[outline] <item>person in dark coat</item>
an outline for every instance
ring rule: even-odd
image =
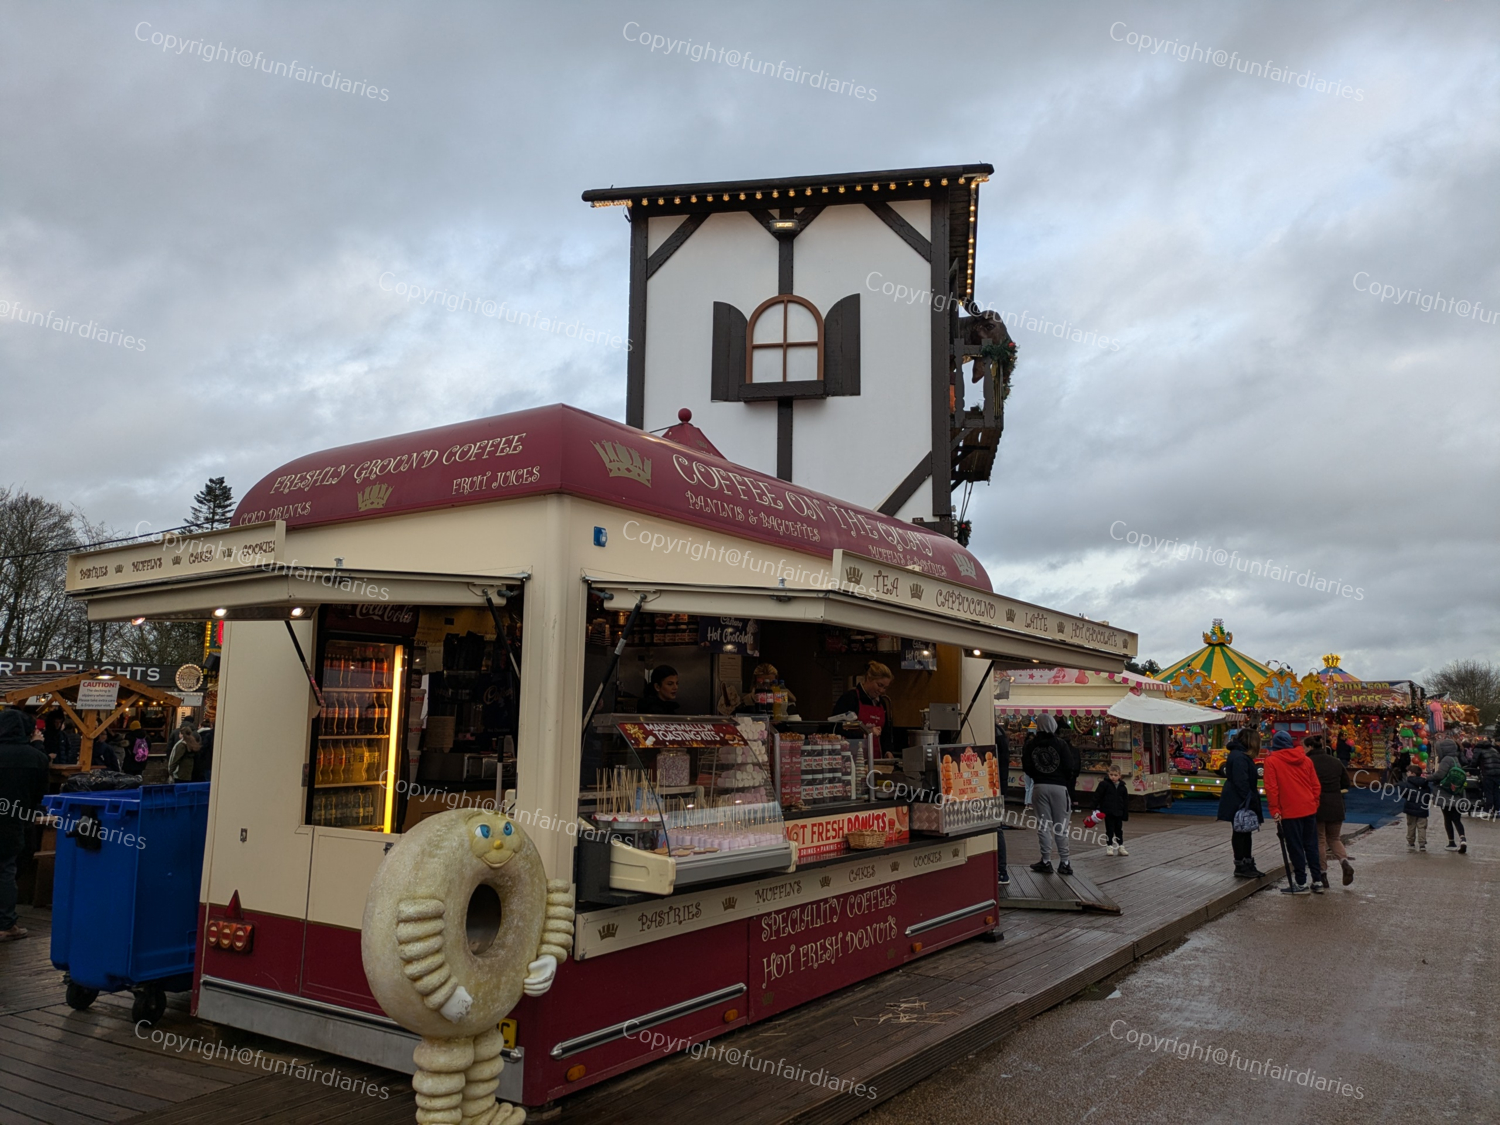
[[[142,775],[147,767],[150,750],[150,744],[139,721],[132,720],[119,743],[122,772],[136,776]]]
[[[1448,735],[1444,735],[1436,744],[1430,759],[1438,763],[1427,776],[1432,783],[1433,802],[1442,812],[1447,839],[1446,848],[1463,854],[1467,852],[1465,832],[1461,813],[1470,806],[1467,796],[1467,775],[1462,759],[1462,747]]]
[[[1265,818],[1259,791],[1258,771],[1253,757],[1243,740],[1243,732],[1237,730],[1231,732],[1227,747],[1230,752],[1225,764],[1225,780],[1217,816],[1218,820],[1232,823],[1236,812],[1248,808],[1254,812],[1259,822],[1263,822]],[[1257,869],[1253,859],[1253,834],[1248,832],[1233,831],[1231,839],[1235,865],[1235,876],[1245,878],[1262,878],[1265,874]]]
[[[194,762],[192,781],[197,782],[205,782],[210,781],[211,777],[214,732],[212,726],[203,726],[198,731],[200,750]]]
[[[1129,856],[1123,841],[1123,823],[1128,817],[1129,793],[1123,781],[1121,768],[1113,764],[1108,769],[1106,778],[1097,785],[1094,794],[1094,810],[1103,814],[1106,828],[1107,846],[1107,855]]]
[[[1477,743],[1475,756],[1480,778],[1486,806],[1492,816],[1500,812],[1500,749],[1496,748],[1492,740],[1485,738]]]
[[[676,669],[666,665],[660,665],[648,671],[645,688],[642,694],[639,709],[640,714],[675,714],[681,709],[678,699],[679,685],[679,676]]]
[[[1400,749],[1390,761],[1388,781],[1395,786],[1403,784],[1412,761],[1412,754],[1404,749]]]
[[[103,769],[115,772],[121,772],[120,748],[113,740],[114,736],[111,732],[106,731],[100,733],[92,742],[91,759],[93,769]]]
[[[1334,756],[1347,768],[1351,764],[1354,747],[1345,733],[1341,731],[1334,750]]]
[[[1038,836],[1041,859],[1030,868],[1040,873],[1051,873],[1050,852],[1055,841],[1059,859],[1058,874],[1072,875],[1069,845],[1071,798],[1079,771],[1079,758],[1068,743],[1057,735],[1057,723],[1052,715],[1043,713],[1036,717],[1037,730],[1023,745],[1021,757],[1024,774],[1033,780],[1033,806],[1038,825]]]
[[[1326,749],[1322,735],[1311,735],[1304,742],[1320,783],[1320,804],[1316,814],[1320,867],[1323,873],[1323,886],[1329,887],[1327,858],[1331,853],[1341,864],[1343,885],[1348,885],[1353,881],[1354,871],[1342,839],[1342,826],[1345,815],[1344,795],[1352,786],[1351,776],[1346,766]]]
[[[47,787],[49,761],[44,751],[30,741],[36,723],[28,714],[18,709],[0,709],[0,943],[27,938],[28,931],[20,926],[17,911],[18,891],[16,881],[17,861],[25,849],[27,828],[42,815],[42,799]]]
[[[1403,799],[1403,810],[1406,820],[1408,850],[1419,848],[1423,852],[1427,851],[1426,831],[1432,795],[1430,782],[1424,777],[1420,764],[1413,763],[1409,766],[1407,775],[1398,788],[1398,795]]]

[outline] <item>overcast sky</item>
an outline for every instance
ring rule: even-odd
[[[1331,650],[1364,678],[1420,676],[1454,657],[1500,658],[1496,582],[1499,323],[1379,296],[1384,285],[1500,309],[1500,5],[1474,0],[1417,3],[1063,4],[4,4],[0,52],[0,324],[0,482],[68,503],[119,530],[177,525],[206,477],[225,475],[238,495],[284,460],[328,446],[560,400],[622,419],[625,355],[462,312],[408,306],[378,284],[383,273],[626,334],[627,229],[620,209],[588,209],[584,189],[989,161],[997,172],[981,190],[976,295],[1007,314],[1021,354],[994,480],[973,493],[974,545],[1001,591],[1138,630],[1143,654],[1167,663],[1198,647],[1212,617],[1223,617],[1246,653],[1306,670]],[[865,84],[875,100],[835,96],[627,41],[628,31],[727,47]],[[205,41],[373,84],[374,99],[152,45],[151,35]],[[1357,599],[1131,546],[1130,533],[1213,548],[1357,587]],[[12,309],[44,311],[131,335],[145,351],[17,322]],[[1029,331],[1021,311],[1118,339],[1111,352]],[[1214,64],[1216,51],[1309,76],[1307,88]],[[1142,37],[1187,44],[1188,59],[1141,46]]]

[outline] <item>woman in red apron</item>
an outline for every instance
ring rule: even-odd
[[[890,714],[887,692],[893,678],[891,670],[885,665],[876,661],[870,661],[864,674],[853,689],[844,693],[834,704],[833,714],[854,713],[866,730],[878,735],[881,757],[894,755],[895,734]]]

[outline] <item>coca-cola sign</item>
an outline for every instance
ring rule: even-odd
[[[417,606],[386,603],[333,604],[327,607],[325,622],[327,629],[338,631],[352,631],[390,635],[407,636],[415,634],[419,618],[419,610]]]

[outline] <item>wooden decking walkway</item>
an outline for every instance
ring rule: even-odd
[[[1074,865],[1123,908],[1121,914],[1003,910],[1003,942],[972,941],[931,955],[773,1019],[714,1040],[716,1046],[771,1064],[766,1069],[679,1054],[563,1101],[559,1120],[570,1125],[665,1125],[712,1120],[717,1125],[768,1125],[845,1122],[958,1058],[1003,1038],[1027,1020],[1223,912],[1263,884],[1232,878],[1227,828],[1213,822],[1138,837],[1129,857],[1075,856]],[[0,947],[0,1125],[71,1125],[123,1121],[170,1125],[292,1125],[303,1122],[393,1125],[413,1120],[407,1077],[333,1058],[315,1057],[283,1043],[208,1024],[170,1009],[160,1029],[309,1063],[389,1090],[387,1101],[284,1075],[273,1076],[239,1062],[170,1051],[133,1035],[128,997],[101,997],[88,1012],[74,1012],[63,1003],[60,977],[46,961],[46,911],[28,910],[23,921],[36,935],[26,942]],[[874,1097],[842,1093],[774,1073],[777,1061],[865,1084]]]
[[[1036,873],[1025,865],[1009,865],[1010,885],[1000,887],[1000,906],[1005,909],[1067,910],[1071,911],[1094,910],[1117,914],[1121,912],[1120,906],[1089,879],[1075,871],[1070,875]]]
[[[305,1051],[291,1045],[193,1019],[183,1008],[184,997],[175,996],[157,1028],[179,1038],[169,1044],[135,1036],[129,993],[102,995],[86,1011],[75,1011],[65,1004],[63,977],[49,964],[50,911],[23,906],[21,924],[31,931],[29,939],[0,946],[0,1125],[88,1125],[125,1121],[163,1125],[231,1125],[308,1123],[350,1125],[407,1125],[414,1117],[408,1076]],[[268,1074],[256,1065],[256,1050],[266,1059],[283,1059],[313,1066],[305,1078]],[[374,1096],[326,1086],[319,1081],[332,1069],[341,1078],[374,1083]],[[245,1063],[226,1056],[229,1048],[245,1048]],[[380,1099],[379,1088],[388,1088],[388,1098]]]

